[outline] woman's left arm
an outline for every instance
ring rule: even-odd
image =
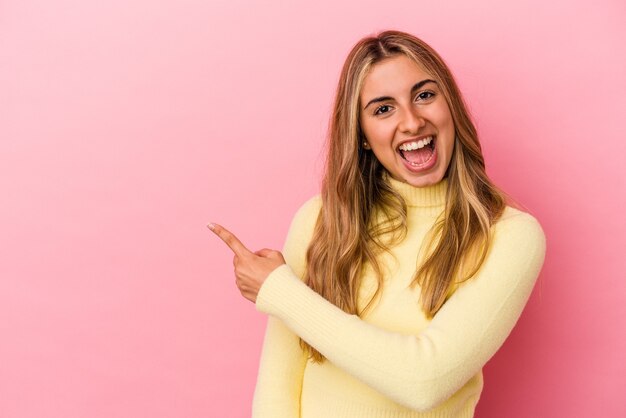
[[[502,345],[515,325],[531,293],[545,259],[546,241],[542,227],[532,215],[522,212],[496,223],[492,245],[482,267],[475,277],[461,284],[437,313],[426,329],[417,335],[406,335],[388,331],[367,323],[357,316],[345,312],[312,290],[296,276],[288,265],[284,264],[272,271],[260,288],[256,300],[257,310],[280,318],[286,326],[314,347],[334,364],[395,401],[417,411],[425,411],[433,408],[448,398],[477,373]]]

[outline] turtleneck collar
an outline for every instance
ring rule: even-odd
[[[445,206],[447,188],[448,184],[448,179],[445,177],[439,182],[433,185],[422,187],[413,186],[395,179],[385,171],[382,178],[396,191],[405,199],[407,206],[412,207],[441,207]]]

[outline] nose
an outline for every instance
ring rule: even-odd
[[[408,107],[403,111],[401,119],[398,128],[403,132],[409,134],[416,134],[426,123],[424,118],[420,114],[419,110],[413,107]]]

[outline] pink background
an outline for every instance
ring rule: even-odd
[[[56,1],[0,1],[0,222],[0,417],[248,417],[266,318],[241,296],[234,284],[230,252],[204,225],[213,220],[231,228],[252,249],[281,248],[292,214],[303,201],[318,191],[322,160],[321,148],[340,66],[352,45],[364,35],[388,28],[410,31],[430,43],[448,61],[464,92],[480,132],[490,176],[539,218],[547,235],[547,261],[527,308],[508,341],[485,368],[485,386],[477,417],[626,417],[626,300],[625,141],[626,7],[624,1],[500,1],[392,2],[362,0],[302,2],[107,1],[60,0]]]

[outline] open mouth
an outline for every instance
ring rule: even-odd
[[[430,161],[430,160],[434,154],[436,137],[432,135],[417,141],[404,142],[397,150],[401,157],[413,166],[417,167],[421,166]]]

